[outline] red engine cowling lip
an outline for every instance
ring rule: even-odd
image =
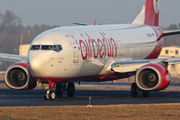
[[[168,70],[164,67],[158,64],[148,64],[146,65],[145,65],[138,70],[136,74],[136,83],[139,89],[147,91],[153,91],[162,90],[166,88],[167,88],[170,83],[170,80],[171,76]],[[138,79],[138,74],[143,70],[145,69],[151,69],[153,70],[158,74],[159,80],[158,84],[152,88],[145,88],[140,85]]]
[[[29,67],[27,63],[17,63],[13,64],[9,67],[8,68],[5,74],[5,83],[9,88],[19,90],[28,90],[32,89],[36,87],[36,81],[32,76],[29,71]],[[20,87],[14,87],[13,85],[9,84],[8,80],[7,82],[8,78],[8,75],[11,69],[12,70],[14,68],[20,68],[25,71],[28,76],[27,79],[28,77],[26,84],[24,86]]]

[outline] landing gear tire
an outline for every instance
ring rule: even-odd
[[[150,96],[150,92],[148,91],[142,91],[143,97],[149,97]]]
[[[46,90],[44,93],[44,98],[45,100],[49,100],[49,92],[48,94]]]
[[[63,85],[61,84],[57,84],[56,87],[56,93],[57,97],[62,97],[63,93]]]
[[[50,100],[54,100],[56,95],[55,94],[54,90],[53,92],[52,90],[49,94],[49,98]]]
[[[75,93],[75,87],[74,83],[68,83],[67,89],[67,93],[68,97],[74,97]]]
[[[45,91],[44,95],[44,99],[47,100],[54,100],[55,98],[55,93],[52,89],[48,89],[50,90]]]
[[[137,97],[138,95],[138,89],[136,85],[136,83],[133,83],[131,86],[131,96],[133,97]]]

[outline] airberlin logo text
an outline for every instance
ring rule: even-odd
[[[85,34],[88,39],[80,40],[79,39],[79,43],[81,51],[82,58],[83,60],[90,59],[93,57],[96,59],[99,57],[99,58],[112,57],[116,57],[117,53],[117,48],[116,43],[113,38],[109,38],[105,37],[105,34],[100,32],[100,36],[101,34],[102,38],[100,38],[95,39],[91,38],[86,32]],[[83,35],[80,36],[84,37]]]

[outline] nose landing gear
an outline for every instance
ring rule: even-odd
[[[66,84],[56,84],[52,82],[48,82],[50,83],[45,83],[46,85],[45,84],[46,88],[45,86],[46,91],[44,93],[44,99],[47,100],[54,100],[56,96],[58,97],[62,97],[64,91],[68,91],[67,92],[68,97],[74,97],[75,93],[75,87],[74,83],[68,83],[67,87]],[[42,84],[39,80],[37,83],[40,88],[44,88],[43,82]],[[55,92],[52,90],[55,89]]]
[[[55,93],[52,89],[51,87],[49,90],[45,91],[44,95],[44,99],[47,100],[54,100],[55,98]]]

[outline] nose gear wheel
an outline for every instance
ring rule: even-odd
[[[55,92],[50,88],[49,90],[45,91],[44,95],[44,99],[47,100],[54,100],[55,98]]]

